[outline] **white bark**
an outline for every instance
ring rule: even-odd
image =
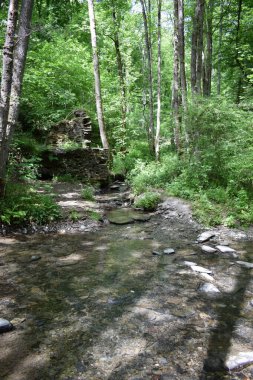
[[[159,158],[159,143],[160,135],[161,115],[161,10],[162,0],[158,0],[158,34],[157,32],[158,38],[158,58],[157,79],[157,123],[156,127],[155,148],[155,153],[156,159],[158,162]]]
[[[5,174],[6,170],[6,162],[8,153],[6,143],[6,139],[7,125],[9,110],[10,98],[12,82],[13,62],[14,41],[17,21],[18,11],[18,0],[10,0],[9,7],[5,40],[3,51],[3,56],[2,77],[1,82],[0,105],[0,191],[1,195],[3,194]]]
[[[102,100],[101,91],[100,75],[98,51],[97,47],[96,28],[94,8],[93,0],[88,0],[89,17],[90,23],[91,40],[93,55],[94,78],[95,80],[95,93],[96,103],[97,115],[99,127],[100,135],[102,143],[104,149],[109,149],[109,145],[107,139],[105,129]]]

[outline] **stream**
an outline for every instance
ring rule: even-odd
[[[204,244],[214,247],[218,244],[231,247],[236,251],[236,257],[220,253],[205,253],[196,241],[197,237],[203,230],[191,217],[186,205],[173,200],[164,203],[158,212],[146,217],[138,212],[130,223],[108,224],[98,231],[82,233],[16,235],[0,238],[0,317],[10,320],[15,328],[0,335],[0,380],[184,380],[253,379],[253,293],[252,270],[236,262],[253,262],[253,242],[236,236],[223,234],[216,229],[213,238]],[[172,254],[163,254],[164,250],[170,248],[176,251]],[[206,284],[213,285],[217,290],[206,288]],[[197,267],[203,268],[207,271],[197,271]],[[121,214],[127,211],[119,210]]]

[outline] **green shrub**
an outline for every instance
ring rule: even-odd
[[[93,201],[94,199],[94,188],[91,186],[86,186],[82,189],[81,194],[82,198],[85,200],[89,201]]]
[[[146,211],[152,211],[156,209],[158,205],[161,200],[161,197],[159,193],[155,192],[147,192],[145,193],[144,193],[135,201],[134,206],[137,208],[141,208],[145,210]]]
[[[0,202],[0,219],[3,224],[17,224],[30,223],[34,222],[39,224],[43,224],[49,222],[59,219],[61,215],[59,206],[55,202],[51,196],[37,193],[34,189],[27,185],[23,184],[8,184],[6,188],[6,195]]]
[[[141,160],[137,160],[135,167],[131,172],[128,177],[133,189],[136,194],[139,194],[143,192],[148,188],[154,188],[152,187],[161,188],[165,188],[167,184],[173,180],[176,176],[179,171],[179,165],[178,158],[173,154],[168,154],[163,157],[159,163],[155,162],[145,163]]]

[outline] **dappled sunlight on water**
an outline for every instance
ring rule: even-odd
[[[253,287],[250,270],[241,269],[233,260],[202,254],[196,245],[186,246],[179,240],[177,254],[169,256],[156,256],[151,253],[155,250],[161,251],[173,244],[164,230],[157,231],[160,226],[150,221],[129,226],[108,226],[98,232],[83,234],[37,236],[19,239],[0,239],[0,257],[2,261],[0,287],[2,297],[0,303],[1,316],[13,321],[16,330],[1,335],[0,348],[1,380],[46,380],[51,379],[74,380],[95,380],[174,379],[187,380],[229,378],[221,373],[212,375],[212,370],[207,375],[203,371],[203,365],[215,355],[224,358],[234,344],[250,351],[251,343],[246,337],[252,330],[253,307],[249,306],[253,296]],[[213,270],[213,280],[221,291],[218,296],[208,297],[198,292],[200,283],[205,282],[200,275],[183,264],[186,259]],[[244,253],[244,260],[252,260],[252,244],[245,242],[236,244]],[[142,237],[156,229],[156,239]],[[189,236],[191,242],[197,236]],[[240,330],[241,323],[245,332]],[[214,368],[213,372],[221,370]]]

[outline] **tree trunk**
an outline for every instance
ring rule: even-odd
[[[118,25],[115,7],[114,8],[114,4],[113,3],[113,8],[112,15],[114,23],[114,37],[113,39],[115,48],[117,63],[118,74],[120,86],[121,94],[121,106],[122,120],[122,124],[121,129],[122,127],[123,150],[125,145],[126,125],[127,106],[126,91],[126,84],[124,70],[122,57],[120,47],[119,35],[118,30]]]
[[[99,61],[97,45],[96,30],[95,17],[93,0],[88,0],[89,16],[90,24],[91,40],[93,55],[94,76],[95,80],[95,93],[97,113],[98,122],[101,140],[104,149],[109,149],[109,146],[105,130],[103,110],[101,91],[100,74],[99,65]]]
[[[237,18],[236,37],[236,53],[235,60],[237,65],[238,65],[240,72],[239,71],[239,76],[237,84],[236,103],[238,104],[240,103],[240,99],[243,87],[242,85],[243,83],[243,75],[241,65],[241,63],[239,59],[239,52],[240,32],[241,17],[242,9],[242,4],[243,0],[239,0],[238,5]]]
[[[156,129],[155,148],[155,154],[157,162],[159,159],[159,145],[160,135],[161,115],[161,12],[162,0],[158,0],[158,9],[157,13],[158,17],[157,18],[158,24],[157,28],[158,48],[158,56],[157,77],[157,122]]]
[[[180,114],[180,110],[181,100],[179,91],[180,85],[180,74],[179,51],[179,35],[178,12],[178,0],[174,0],[174,55],[173,74],[172,97],[172,102],[173,122],[174,142],[177,152],[180,153],[181,147],[181,133],[180,126],[181,128]]]
[[[223,29],[223,0],[221,0],[220,7],[220,15],[219,28],[219,32],[218,51],[218,57],[217,76],[217,94],[220,95],[221,91],[221,71],[222,53],[222,47]]]
[[[203,75],[203,95],[206,96],[210,96],[211,94],[211,89],[212,67],[212,43],[213,27],[212,23],[213,19],[213,0],[209,0],[209,1],[206,14],[206,44],[203,68],[204,66]]]
[[[154,104],[153,97],[153,83],[152,62],[152,48],[151,44],[150,33],[148,25],[148,19],[147,6],[145,2],[145,0],[140,0],[141,2],[143,19],[144,25],[145,41],[147,53],[148,68],[149,90],[149,124],[148,133],[149,141],[151,152],[155,152],[154,135],[154,109],[153,102]],[[149,9],[150,7],[150,2],[149,4]]]
[[[184,110],[186,110],[187,104],[187,85],[186,81],[185,64],[185,48],[184,27],[184,0],[178,0],[178,49],[179,53],[180,73],[180,79],[181,89],[182,103]]]
[[[7,144],[7,126],[9,111],[10,99],[12,82],[13,64],[14,41],[17,22],[18,14],[18,0],[10,0],[9,7],[7,23],[5,39],[3,50],[2,79],[1,77],[0,109],[0,196],[3,196],[4,192],[4,186],[6,171],[6,165],[8,153]]]
[[[195,14],[193,20],[192,40],[191,57],[191,88],[193,93],[201,94],[201,88],[203,73],[202,52],[203,54],[203,32],[204,10],[205,0],[196,0]]]
[[[34,4],[34,0],[23,0],[20,13],[18,30],[17,41],[14,54],[13,76],[12,79],[11,100],[8,121],[8,140],[10,144],[13,135],[14,129],[18,119],[21,91],[22,93],[22,86],[25,66],[29,42],[30,37],[31,33],[31,24],[33,8]]]

